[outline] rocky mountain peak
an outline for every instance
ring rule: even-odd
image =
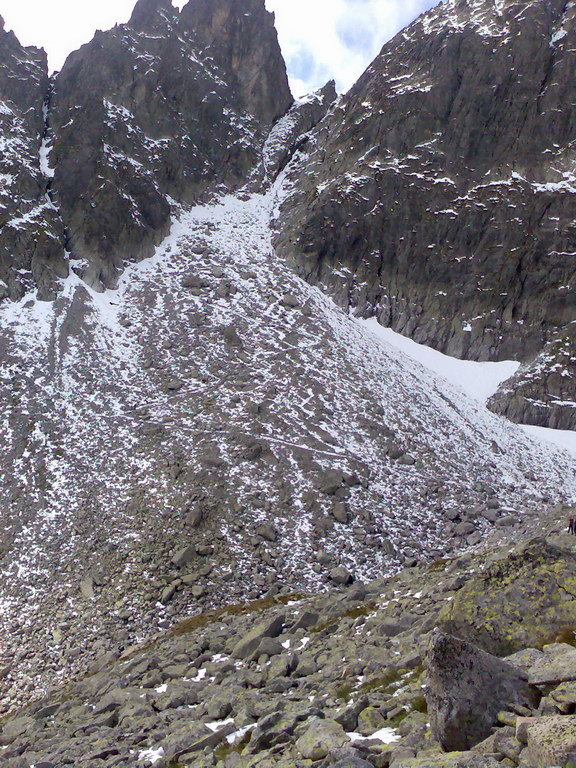
[[[131,17],[127,25],[137,31],[155,30],[159,27],[165,26],[167,19],[177,18],[178,12],[169,0],[138,0],[135,6]]]
[[[43,257],[32,264],[29,249],[10,242],[0,275],[7,287],[0,290],[13,298],[41,283],[41,298],[54,298],[58,277],[66,274],[64,241],[80,276],[96,291],[115,286],[126,263],[149,256],[170,228],[171,203],[190,203],[222,186],[233,189],[243,185],[261,161],[264,144],[273,122],[290,108],[293,102],[272,16],[260,0],[189,2],[181,16],[168,0],[139,0],[128,24],[97,32],[93,40],[71,55],[49,87],[45,59],[32,49],[22,49],[12,32],[0,41],[10,65],[22,69],[22,60],[43,68],[43,77],[11,76],[4,89],[0,72],[0,94],[18,89],[28,94],[36,121],[29,137],[41,199],[49,190],[51,261]],[[27,220],[18,222],[19,232],[27,228]]]
[[[274,15],[266,9],[264,0],[191,0],[181,12],[181,22],[195,31],[214,57],[215,62],[227,71],[234,73],[238,89],[249,112],[260,115],[270,124],[286,112],[292,102],[287,76],[274,24]]]

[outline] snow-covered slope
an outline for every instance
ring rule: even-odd
[[[546,448],[349,317],[321,292],[293,275],[272,250],[269,222],[277,191],[264,195],[230,196],[183,213],[154,258],[128,268],[118,290],[96,295],[72,274],[55,304],[42,304],[29,294],[20,303],[0,306],[0,437],[6,449],[0,459],[0,482],[4,491],[0,597],[1,665],[14,665],[4,692],[7,702],[25,694],[27,684],[37,690],[76,664],[144,635],[199,607],[273,592],[322,588],[334,566],[342,565],[358,578],[379,576],[423,557],[436,558],[456,547],[472,545],[494,524],[508,525],[510,516],[537,515],[543,505],[576,496],[573,461],[562,451]]]

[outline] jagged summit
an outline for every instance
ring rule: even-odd
[[[41,238],[50,242],[38,259],[31,259],[31,248],[13,240],[6,241],[3,271],[4,293],[14,299],[36,286],[42,299],[54,299],[59,279],[68,273],[66,250],[74,267],[88,284],[98,290],[115,286],[126,262],[147,257],[169,230],[173,204],[190,203],[220,187],[234,189],[244,185],[262,158],[262,148],[274,121],[287,112],[293,102],[272,16],[262,2],[217,0],[208,4],[194,0],[180,13],[164,0],[139,0],[129,23],[95,35],[93,40],[69,56],[62,69],[49,85],[45,60],[38,61],[42,77],[30,79],[26,87],[33,95],[35,122],[26,138],[37,157],[32,162],[39,187],[33,220],[51,219]],[[8,69],[29,54],[22,53],[14,37],[17,52],[6,45],[0,51],[0,62]],[[2,90],[10,99],[20,80],[13,77]],[[28,229],[28,220],[14,215],[20,233]],[[37,239],[37,226],[29,238]],[[40,148],[39,136],[46,139]]]
[[[249,113],[261,116],[269,125],[286,113],[292,101],[285,65],[282,57],[274,24],[274,14],[266,10],[264,0],[191,0],[181,11],[181,23],[196,32],[202,41],[211,51],[216,63],[225,71],[234,73],[236,84]]]
[[[167,18],[178,16],[178,11],[172,4],[171,0],[138,0],[128,23],[128,26],[137,31],[148,31],[163,27],[163,22]]]

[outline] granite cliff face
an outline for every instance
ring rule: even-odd
[[[47,193],[48,182],[42,170],[45,128],[45,100],[49,85],[46,55],[39,49],[22,47],[12,32],[5,31],[3,21],[0,16],[0,302],[4,299],[18,300],[35,284],[43,298],[53,298],[56,279],[66,276],[61,222]]]
[[[295,164],[290,175],[290,195],[282,205],[275,244],[305,278],[326,287],[341,305],[367,316],[376,315],[382,324],[455,356],[484,360],[516,359],[530,364],[576,317],[574,298],[576,263],[574,144],[576,137],[575,102],[576,6],[563,0],[540,3],[448,0],[423,16],[387,44],[368,70],[317,130],[299,166]],[[547,397],[548,376],[536,374],[541,362],[533,364],[532,385],[543,405],[535,410],[525,389],[499,397],[498,410],[514,418],[569,428],[575,426],[573,398]],[[565,377],[574,380],[574,349],[571,345]]]

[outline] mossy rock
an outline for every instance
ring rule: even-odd
[[[576,557],[572,552],[561,549],[542,539],[534,539],[492,563],[485,570],[469,580],[439,615],[439,626],[445,632],[470,642],[495,655],[504,656],[528,647],[539,647],[576,627]]]
[[[403,768],[498,768],[501,764],[489,756],[479,755],[472,752],[453,752],[455,753],[437,754],[432,754],[428,756],[411,759],[403,762]]]

